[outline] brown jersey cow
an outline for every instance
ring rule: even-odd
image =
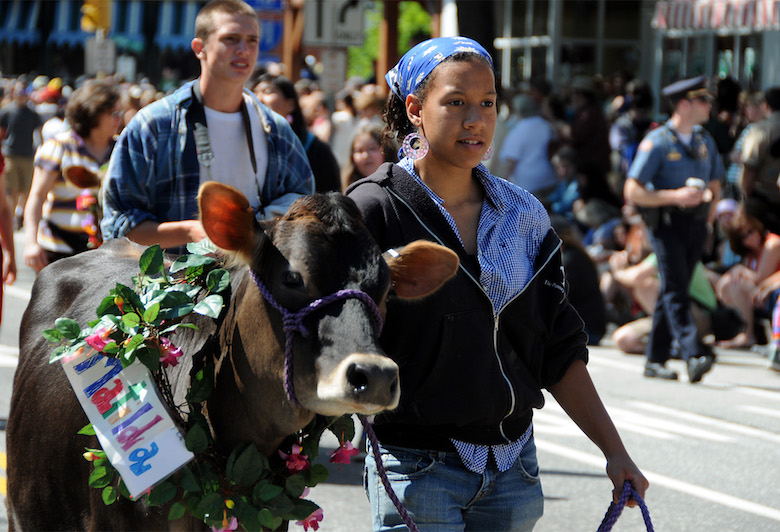
[[[359,289],[369,295],[382,310],[392,284],[396,297],[420,298],[435,290],[457,270],[457,256],[446,248],[424,241],[405,247],[397,258],[385,260],[363,224],[353,201],[337,193],[299,198],[282,219],[257,225],[245,198],[231,187],[207,182],[200,191],[201,220],[208,237],[236,260],[231,272],[230,292],[220,321],[197,317],[198,330],[177,331],[172,339],[187,355],[188,362],[167,370],[178,398],[188,386],[193,357],[208,356],[217,361],[214,393],[205,405],[218,448],[227,452],[239,442],[253,442],[266,456],[274,453],[284,438],[305,426],[317,412],[326,415],[367,414],[396,407],[399,397],[398,368],[379,347],[370,304],[357,299],[343,299],[321,308],[307,318],[308,335],[295,335],[293,342],[293,385],[300,408],[287,399],[284,384],[285,335],[281,313],[265,301],[249,271],[261,278],[281,307],[294,311],[341,289]],[[100,490],[88,487],[90,465],[81,457],[85,447],[98,447],[97,440],[76,434],[88,422],[59,363],[48,364],[50,346],[40,333],[62,315],[83,324],[95,318],[96,306],[118,282],[130,286],[143,248],[123,239],[106,242],[101,248],[53,263],[40,273],[21,326],[19,363],[15,376],[7,434],[8,513],[11,530],[140,530],[189,529],[199,525],[189,522],[168,523],[166,510],[122,499],[108,507],[103,504]]]

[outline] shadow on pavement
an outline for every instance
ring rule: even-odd
[[[313,463],[325,465],[329,472],[329,476],[326,484],[362,486],[363,482],[362,478],[365,453],[362,452],[353,458],[350,464],[336,464],[330,463],[330,455],[336,449],[321,447],[319,456]]]

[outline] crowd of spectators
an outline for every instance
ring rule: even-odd
[[[584,249],[599,275],[593,276],[578,257],[576,265],[566,266],[573,301],[578,301],[592,343],[597,343],[604,331],[603,321],[613,324],[612,342],[626,353],[644,353],[660,288],[658,265],[647,238],[645,224],[637,209],[623,199],[623,186],[632,161],[644,136],[664,122],[653,117],[654,96],[647,82],[633,78],[622,84],[609,84],[592,77],[575,77],[570,85],[554,95],[545,80],[533,80],[522,91],[503,97],[503,130],[497,131],[499,160],[488,163],[494,172],[533,192],[547,207],[566,248]],[[715,100],[710,119],[703,127],[712,134],[728,173],[722,185],[723,195],[716,200],[714,221],[709,225],[705,251],[689,289],[699,335],[708,345],[732,348],[750,348],[770,356],[773,369],[780,369],[777,357],[777,296],[780,285],[779,238],[776,233],[778,182],[780,159],[778,116],[780,88],[759,92],[742,91],[735,80],[729,78],[712,81]],[[597,284],[599,289],[573,285],[577,283]],[[586,300],[574,295],[588,292]],[[658,102],[662,110],[667,102]]]
[[[520,90],[501,95],[492,159],[484,162],[490,171],[534,193],[548,209],[563,240],[572,298],[585,320],[591,343],[599,343],[611,329],[614,343],[626,352],[642,352],[659,287],[658,269],[637,209],[623,200],[623,185],[630,165],[645,134],[663,122],[653,115],[654,95],[646,81],[618,76],[605,81],[595,77],[577,76],[555,94],[547,80],[534,78]],[[714,81],[716,100],[710,120],[704,127],[712,133],[727,171],[717,209],[690,293],[701,336],[708,344],[734,348],[751,348],[772,343],[772,317],[780,284],[780,238],[776,221],[780,209],[776,179],[780,168],[778,113],[780,89],[747,93],[732,78]],[[314,173],[317,191],[340,190],[375,171],[383,162],[397,160],[397,148],[382,137],[384,88],[353,77],[337,95],[325,94],[310,77],[295,83],[283,75],[278,64],[260,68],[247,85],[261,101],[286,118],[306,149]],[[26,220],[24,207],[32,185],[39,203],[51,202],[57,187],[46,190],[34,184],[35,167],[48,168],[45,153],[38,157],[34,151],[68,130],[67,103],[88,80],[69,81],[40,75],[0,80],[0,125],[5,163],[6,204],[0,214],[10,213],[16,230],[39,219]],[[140,108],[165,95],[148,81],[130,82],[110,76],[102,81],[120,96],[112,111],[118,134]],[[0,219],[0,236],[4,241],[3,279],[13,280],[14,258]],[[95,154],[94,161],[102,162],[105,154]],[[36,230],[26,231],[32,239]],[[619,77],[622,83],[608,83]]]

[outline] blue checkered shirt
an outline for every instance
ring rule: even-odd
[[[493,176],[481,163],[475,170],[485,192],[485,198],[480,216],[477,237],[477,257],[480,267],[480,283],[491,301],[495,315],[525,287],[534,274],[534,264],[541,244],[551,227],[549,216],[541,203],[530,193],[505,180]],[[514,464],[533,432],[531,425],[520,439],[510,443],[488,446],[483,446],[455,440],[451,440],[465,466],[475,473],[483,474],[491,450],[499,471],[506,471]],[[455,233],[459,235],[454,219],[447,211],[443,200],[424,183],[415,170],[412,159],[403,158],[398,165],[412,175],[438,206]]]
[[[104,238],[119,238],[145,220],[160,222],[195,219],[198,215],[197,195],[200,183],[200,168],[186,115],[192,100],[192,85],[196,80],[184,85],[172,94],[141,109],[123,131],[112,153],[103,187],[104,216],[101,225]],[[270,219],[284,214],[295,198],[314,192],[314,180],[304,149],[285,119],[256,101],[262,114],[261,121],[265,123],[268,157],[264,183],[260,199],[265,211],[257,217]],[[245,95],[256,98],[246,90]],[[253,106],[249,106],[249,112],[254,112]]]

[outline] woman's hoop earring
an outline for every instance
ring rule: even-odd
[[[411,132],[404,139],[401,150],[404,156],[414,160],[418,160],[424,157],[429,152],[429,143],[425,137],[416,132]]]
[[[493,144],[491,144],[483,156],[481,160],[484,162],[489,160],[492,157],[493,153]]]

